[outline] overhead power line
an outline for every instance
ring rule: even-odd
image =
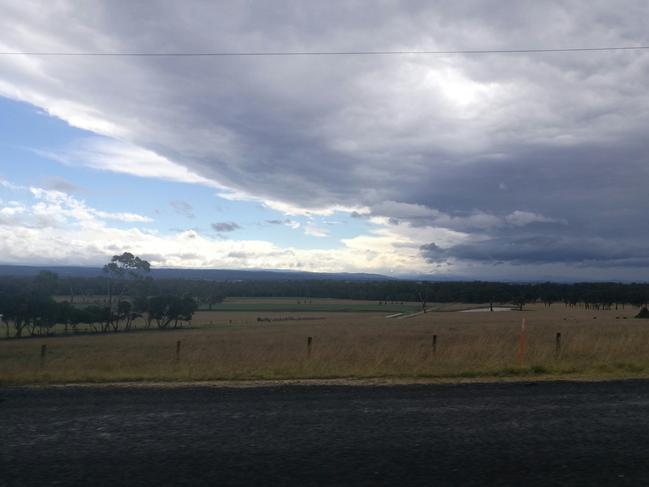
[[[267,57],[290,56],[380,56],[403,55],[467,55],[500,54],[543,53],[616,51],[628,51],[649,50],[649,46],[611,46],[607,47],[546,48],[514,49],[480,49],[458,50],[398,50],[368,51],[249,51],[185,52],[92,52],[32,51],[0,52],[0,56],[42,56],[97,57]]]

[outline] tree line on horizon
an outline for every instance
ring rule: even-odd
[[[425,308],[427,303],[507,303],[522,307],[525,303],[542,302],[547,306],[559,303],[568,306],[580,306],[597,309],[611,309],[627,305],[645,307],[649,300],[649,283],[512,283],[477,281],[467,282],[441,282],[394,280],[368,281],[303,280],[219,281],[180,279],[153,279],[147,275],[150,269],[149,263],[127,252],[114,256],[104,268],[104,277],[62,277],[50,271],[43,271],[34,277],[8,276],[0,278],[0,314],[9,334],[10,326],[14,328],[14,336],[22,336],[26,329],[32,334],[60,323],[75,329],[78,324],[85,324],[99,332],[130,330],[135,319],[142,318],[146,327],[171,328],[190,322],[197,308],[213,309],[227,297],[286,297],[373,300],[381,302],[419,302]],[[80,297],[103,296],[102,304],[82,305]]]
[[[644,306],[649,300],[649,283],[586,282],[582,283],[515,283],[480,281],[405,281],[281,280],[220,281],[185,279],[153,279],[149,277],[119,280],[107,276],[95,277],[60,277],[48,271],[44,271],[35,277],[0,277],[0,293],[13,292],[30,289],[45,275],[54,275],[49,290],[51,295],[64,297],[73,304],[80,298],[90,296],[100,296],[113,301],[122,297],[170,295],[181,296],[191,296],[203,308],[212,309],[227,297],[271,298],[278,297],[351,299],[389,302],[486,303],[519,303],[542,302],[549,306],[558,302],[569,306],[584,305],[590,307],[609,308],[618,305]]]

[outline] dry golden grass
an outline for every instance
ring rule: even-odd
[[[614,311],[593,311],[566,308],[555,304],[550,310],[535,304],[523,312],[477,313],[434,312],[404,320],[385,319],[383,315],[363,313],[312,313],[324,320],[257,322],[257,317],[308,317],[310,313],[198,313],[192,330],[159,331],[56,337],[0,341],[0,384],[118,381],[184,381],[327,378],[405,378],[409,379],[526,376],[614,377],[649,376],[649,321],[631,319],[637,312],[636,308]],[[522,364],[517,359],[520,325],[523,316],[527,320],[526,349]],[[558,331],[563,335],[560,355],[555,355],[555,335]],[[40,367],[40,346],[47,344],[46,364]],[[176,360],[176,341],[181,341],[180,361]],[[309,357],[306,344],[308,336],[314,337]],[[437,334],[437,353],[433,354],[432,339]]]

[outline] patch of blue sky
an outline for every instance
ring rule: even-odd
[[[187,230],[194,230],[207,237],[243,240],[267,240],[281,247],[292,247],[306,249],[320,249],[341,248],[341,240],[366,233],[373,226],[366,221],[352,218],[341,211],[329,216],[289,216],[253,201],[234,201],[219,197],[214,189],[194,183],[175,182],[65,164],[46,156],[84,138],[97,137],[93,133],[73,127],[31,105],[0,97],[0,177],[20,186],[34,186],[65,191],[93,208],[107,212],[127,212],[134,213],[153,219],[151,223],[109,221],[111,226],[122,228],[136,226],[163,234],[169,234]],[[29,192],[3,191],[3,201],[14,200],[29,203],[31,199]],[[234,223],[239,227],[227,232],[215,230],[211,224]],[[310,235],[305,232],[311,227],[312,232],[325,236]],[[290,223],[299,223],[299,228],[292,228]]]
[[[42,150],[59,146],[62,142],[89,135],[91,133],[70,126],[66,123],[48,115],[41,110],[31,105],[0,97],[0,164],[0,176],[17,184],[24,185],[38,185],[53,174],[53,166],[52,162],[38,155],[34,150]],[[59,167],[57,171],[57,177],[76,177],[73,170]]]
[[[0,144],[9,146],[31,148],[35,146],[48,147],[59,145],[62,140],[66,140],[83,135],[91,135],[91,133],[71,126],[57,118],[50,116],[41,109],[30,104],[0,97],[0,136]]]

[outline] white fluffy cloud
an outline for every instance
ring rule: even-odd
[[[31,194],[33,200],[30,204],[13,200],[4,203],[0,199],[0,216],[5,217],[4,224],[12,223],[17,227],[23,226],[33,228],[58,227],[80,224],[94,228],[104,225],[106,220],[118,221],[128,223],[151,223],[153,219],[139,214],[128,212],[112,212],[99,210],[88,206],[85,202],[61,191],[30,186],[26,187],[14,184],[5,180],[0,180],[1,186],[24,197],[26,193]]]
[[[400,273],[412,272],[418,266],[423,269],[429,265],[418,254],[418,248],[426,239],[408,237],[393,231],[388,232],[378,229],[370,235],[345,240],[339,248],[306,250],[292,247],[281,247],[266,240],[224,239],[191,230],[162,233],[144,225],[152,220],[137,214],[108,212],[92,208],[82,201],[64,192],[34,187],[22,187],[0,179],[0,184],[28,201],[0,201],[0,253],[3,263],[29,263],[81,265],[99,265],[116,253],[128,250],[150,260],[154,266],[164,267],[219,268],[262,268],[295,269],[324,272],[359,271],[395,272]],[[218,232],[238,229],[238,224],[231,222],[222,222],[213,225]],[[308,224],[305,229],[316,236],[324,236],[314,224]],[[405,244],[409,246],[408,255],[394,250]],[[294,222],[287,219],[278,223],[294,226]],[[119,227],[111,225],[113,220],[127,225]]]
[[[100,220],[116,220],[124,222],[132,222],[145,223],[154,221],[151,218],[137,214],[128,212],[109,212],[97,210],[88,206],[83,202],[63,192],[54,190],[47,190],[42,188],[30,187],[29,190],[37,201],[30,209],[31,215],[42,222],[45,225],[63,224],[71,222],[82,222],[93,225],[100,224]]]

